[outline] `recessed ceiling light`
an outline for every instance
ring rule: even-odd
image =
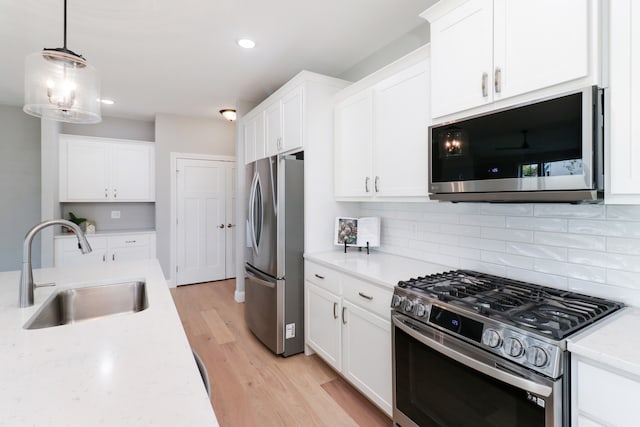
[[[99,101],[103,104],[108,105],[113,105],[115,102],[113,100],[107,99],[102,99]]]
[[[237,41],[237,42],[239,46],[244,48],[246,49],[250,49],[255,47],[255,42],[249,39],[241,39]]]

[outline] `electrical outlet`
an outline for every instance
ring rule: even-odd
[[[111,211],[111,219],[120,219],[121,216],[120,211]]]

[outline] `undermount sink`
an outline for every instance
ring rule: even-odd
[[[148,303],[146,289],[146,283],[140,281],[93,286],[58,291],[49,297],[38,311],[30,318],[24,326],[25,329],[39,329],[63,325],[120,314],[140,312],[148,308]]]

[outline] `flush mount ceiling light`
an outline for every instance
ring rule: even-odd
[[[230,121],[235,121],[237,116],[236,111],[237,110],[231,109],[222,109],[224,110],[220,110],[220,114],[226,119]]]
[[[67,1],[64,0],[64,43],[62,48],[45,48],[41,51],[28,55],[25,61],[25,91],[23,112],[31,115],[63,122],[76,123],[97,123],[101,121],[100,83],[96,70],[83,56],[67,49]]]
[[[237,41],[238,45],[246,49],[251,49],[255,47],[255,42],[249,39],[241,39]]]
[[[100,101],[102,104],[109,105],[113,105],[116,103],[112,100],[108,99],[100,99]]]

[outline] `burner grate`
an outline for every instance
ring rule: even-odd
[[[398,287],[412,289],[420,293],[425,293],[444,302],[466,307],[486,316],[499,319],[507,323],[560,339],[569,335],[622,307],[622,304],[604,299],[515,280],[467,270],[456,270],[417,278],[399,282]]]

